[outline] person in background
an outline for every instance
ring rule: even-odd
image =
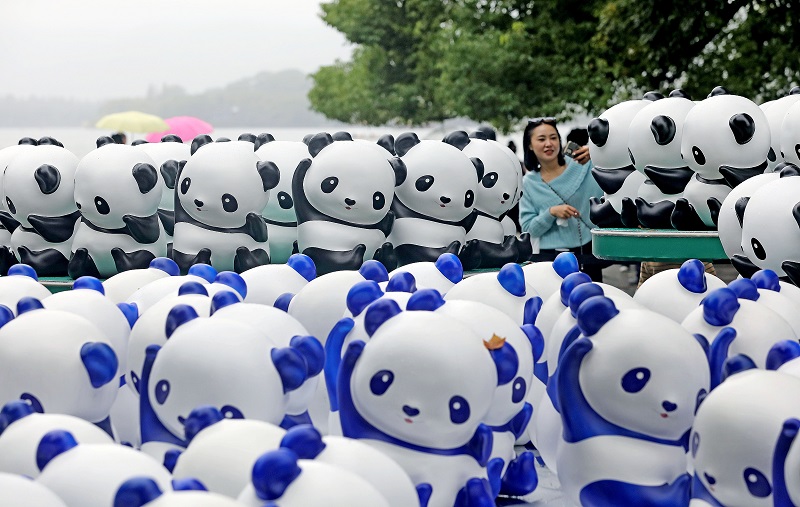
[[[125,133],[121,132],[117,132],[113,134],[112,133],[111,137],[114,142],[118,144],[127,144],[127,137]]]
[[[524,131],[522,142],[524,167],[527,171],[523,179],[523,194],[520,204],[520,224],[523,231],[540,238],[540,253],[531,260],[538,261],[552,260],[561,252],[570,251],[576,254],[581,265],[581,269],[595,281],[602,282],[602,268],[611,264],[592,256],[591,229],[595,227],[589,219],[589,198],[602,196],[603,192],[591,174],[592,165],[588,146],[584,145],[574,151],[571,158],[564,155],[560,136],[555,118],[537,118],[529,121]]]

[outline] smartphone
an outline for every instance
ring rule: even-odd
[[[573,141],[569,141],[566,146],[563,152],[565,156],[569,156],[571,159],[574,155],[574,152],[580,148],[581,146]]]

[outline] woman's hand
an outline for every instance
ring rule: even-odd
[[[558,218],[566,219],[580,216],[578,210],[572,206],[565,204],[561,205],[553,206],[549,209],[550,214]]]
[[[589,145],[586,145],[581,147],[573,152],[573,159],[580,164],[586,164],[590,159]]]

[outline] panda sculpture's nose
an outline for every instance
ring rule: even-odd
[[[445,196],[441,196],[440,199],[441,202],[445,204],[450,203],[451,201],[451,199]]]
[[[411,417],[413,417],[419,414],[420,410],[417,409],[409,406],[408,405],[404,405],[402,409],[405,414]]]
[[[194,203],[197,207],[202,207],[204,203],[201,201],[195,198]]]
[[[348,206],[352,206],[356,204],[356,201],[352,199],[348,198],[345,198],[345,202]]]
[[[673,403],[669,401],[664,401],[663,403],[662,401],[662,406],[667,412],[671,412],[677,409],[677,404]]]

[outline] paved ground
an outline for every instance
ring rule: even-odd
[[[614,265],[603,270],[604,282],[619,288],[633,295],[637,287],[638,281],[638,269],[636,265]],[[726,284],[737,278],[738,274],[730,263],[716,263],[715,267],[718,277],[722,279]]]

